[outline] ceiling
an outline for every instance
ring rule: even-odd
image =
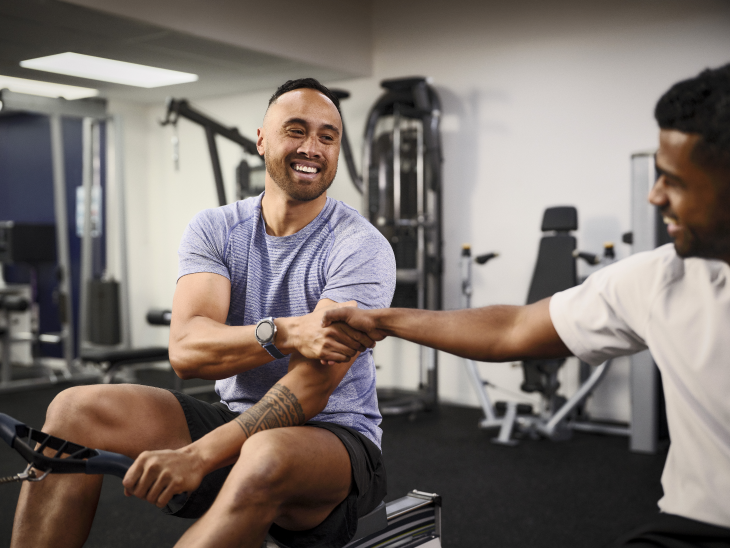
[[[184,97],[192,99],[241,93],[264,89],[273,89],[287,79],[310,76],[326,81],[348,78],[352,75],[337,70],[193,36],[154,25],[52,0],[1,0],[0,5],[0,74],[10,76],[95,88],[106,98],[147,103],[161,102],[168,96]],[[198,82],[147,89],[26,69],[19,66],[20,61],[68,51],[198,74]]]

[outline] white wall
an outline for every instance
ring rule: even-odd
[[[730,60],[730,9],[723,1],[615,0],[594,5],[570,0],[545,3],[522,0],[505,5],[490,2],[374,1],[373,77],[328,84],[349,89],[353,96],[342,105],[354,150],[359,151],[366,113],[378,95],[381,78],[415,75],[431,76],[444,104],[444,152],[445,308],[459,307],[458,259],[461,243],[470,242],[475,253],[497,250],[502,255],[484,267],[474,268],[474,305],[524,303],[536,254],[542,210],[551,205],[575,205],[579,212],[579,246],[597,252],[605,241],[614,241],[620,258],[631,251],[619,241],[622,233],[629,230],[629,154],[657,146],[657,131],[651,114],[657,98],[674,82]],[[128,185],[135,318],[149,306],[169,306],[175,282],[175,251],[186,222],[201,208],[216,206],[213,180],[202,129],[182,120],[180,124],[181,170],[174,173],[170,153],[171,130],[155,126],[164,107],[135,110],[134,142],[127,150],[127,163],[135,167],[146,160],[147,167]],[[253,137],[265,109],[268,92],[199,101],[204,110]],[[415,386],[416,352],[402,341],[384,341],[376,350],[380,385]],[[591,403],[596,415],[618,419],[628,419],[627,362],[621,360]],[[459,360],[441,354],[441,397],[447,401],[477,404]],[[481,366],[491,381],[517,393],[521,371],[506,364]],[[361,199],[349,182],[343,161],[331,195],[359,207]],[[233,146],[220,145],[231,196],[233,169],[240,156]],[[140,326],[135,333],[138,345],[162,336]],[[567,368],[564,382],[571,384],[576,372]]]

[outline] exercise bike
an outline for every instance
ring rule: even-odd
[[[7,415],[0,413],[0,438],[24,458],[28,464],[23,472],[7,477],[0,478],[0,484],[18,482],[41,482],[51,473],[68,474],[105,474],[123,478],[134,461],[129,457],[116,453],[85,447],[34,429]],[[373,511],[359,519],[356,533],[345,548],[366,548],[370,547],[387,548],[441,548],[441,496],[414,490],[404,497],[388,503],[383,502]],[[183,493],[173,496],[169,506],[181,506],[187,499],[187,495]],[[269,537],[261,548],[283,548]],[[46,449],[56,450],[52,457],[43,453]]]

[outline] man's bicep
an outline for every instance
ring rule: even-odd
[[[395,288],[396,265],[392,249],[386,240],[379,234],[370,234],[367,238],[356,239],[359,243],[355,246],[340,245],[335,247],[330,257],[326,283],[320,298],[341,302],[355,300],[361,309],[386,308],[390,306]]]
[[[518,320],[514,326],[511,341],[515,348],[515,353],[526,358],[554,358],[571,356],[572,353],[560,337],[552,321],[549,308],[550,297],[520,308],[520,312]]]
[[[209,318],[220,323],[225,323],[229,311],[231,287],[230,282],[226,277],[212,273],[196,273],[183,276],[178,281],[173,300],[171,329],[175,329],[175,324],[180,325],[198,316]]]
[[[347,306],[358,307],[357,302],[353,300],[345,302],[339,302],[332,300],[328,298],[321,298],[315,307],[315,311],[319,311]]]

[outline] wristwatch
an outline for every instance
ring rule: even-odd
[[[257,323],[255,331],[255,336],[257,340],[266,351],[275,359],[280,359],[285,357],[285,355],[275,347],[274,340],[277,332],[277,328],[272,317],[267,317],[262,319]]]

